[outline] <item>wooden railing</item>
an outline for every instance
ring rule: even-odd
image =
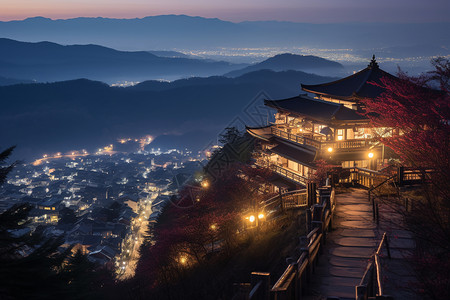
[[[281,166],[271,163],[261,159],[260,159],[256,161],[256,165],[262,167],[271,169],[274,172],[292,181],[297,184],[305,185],[306,187],[307,182],[307,178],[301,175]]]
[[[332,218],[335,210],[334,189],[330,188],[328,193],[326,190],[319,194],[319,203],[312,206],[307,215],[310,230],[307,236],[303,238],[305,247],[301,248],[302,253],[297,261],[290,263],[284,272],[271,289],[272,299],[300,299],[302,294],[305,294],[308,290],[309,285],[320,255],[322,246],[326,241],[326,236],[332,225]]]
[[[336,150],[342,150],[363,149],[368,148],[376,144],[376,142],[370,139],[352,139],[341,141],[320,141],[316,139],[294,134],[290,133],[285,130],[272,126],[271,129],[272,134],[274,135],[301,145],[311,146],[317,149],[322,150],[326,150],[330,147]]]
[[[315,148],[320,149],[321,145],[321,142],[310,138],[293,134],[281,129],[277,128],[273,126],[272,128],[271,126],[272,134],[274,135],[293,142],[298,143],[296,144],[311,146]]]
[[[330,229],[332,225],[332,219],[335,209],[334,190],[330,187],[326,189],[319,189],[318,200],[319,203],[312,205],[311,208],[306,210],[308,212],[307,217],[309,225],[308,235],[301,238],[302,241],[301,254],[298,259],[290,263],[271,289],[268,282],[270,274],[266,273],[263,274],[252,272],[252,282],[249,289],[245,295],[239,294],[240,299],[267,299],[281,300],[300,299],[302,295],[309,291],[309,286],[319,258],[323,244],[325,243],[327,233]]]
[[[368,264],[365,272],[358,286],[355,287],[356,296],[356,300],[365,300],[370,298],[368,297],[376,297],[376,299],[391,299],[392,297],[384,294],[383,284],[382,279],[382,269],[380,261],[380,257],[382,246],[384,245],[386,246],[387,254],[389,259],[391,258],[389,245],[387,236],[386,232],[385,232],[376,251],[371,258]]]
[[[280,205],[283,210],[286,209],[306,207],[308,205],[307,198],[307,193],[306,189],[301,189],[299,190],[291,191],[286,193],[280,194],[266,200],[262,201],[259,205],[260,208],[265,211],[273,209]]]
[[[286,168],[284,168],[278,165],[272,164],[270,164],[269,167],[271,170],[278,174],[299,184],[306,185],[307,181],[306,177],[300,175]]]
[[[344,171],[346,170],[350,172],[350,176],[345,179],[340,179],[340,183],[349,183],[358,184],[370,188],[386,179],[388,176],[380,172],[368,169],[356,167],[349,168],[345,168],[341,169]]]

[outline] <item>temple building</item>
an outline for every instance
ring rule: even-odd
[[[374,56],[368,67],[348,77],[332,82],[315,85],[302,85],[302,90],[315,95],[314,99],[305,94],[283,100],[265,100],[263,104],[276,110],[275,121],[267,126],[255,128],[247,127],[247,132],[259,140],[258,147],[255,154],[256,164],[260,166],[271,168],[280,179],[274,185],[284,189],[301,188],[305,186],[309,178],[315,171],[317,161],[323,159],[332,164],[347,168],[356,168],[376,171],[387,165],[387,156],[383,145],[373,139],[375,135],[389,136],[393,133],[391,128],[372,128],[367,118],[363,115],[364,107],[360,100],[366,98],[376,99],[383,92],[382,88],[372,83],[380,83],[383,77],[395,78],[394,76],[380,69]]]

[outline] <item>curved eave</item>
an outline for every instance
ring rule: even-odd
[[[246,131],[252,136],[256,138],[260,139],[269,143],[271,136],[272,138],[271,131],[266,129],[270,129],[271,125],[267,125],[269,126],[259,127],[250,127],[246,126]],[[260,130],[258,131],[265,130],[266,130],[267,133],[262,133],[257,131]]]
[[[355,95],[347,96],[341,96],[333,95],[325,93],[312,90],[304,87],[302,83],[301,87],[303,91],[330,98],[335,99],[351,102],[353,102],[355,103],[359,101],[360,97],[354,96]]]

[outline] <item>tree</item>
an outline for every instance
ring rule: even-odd
[[[379,86],[385,89],[384,93],[375,100],[367,99],[363,101],[366,107],[366,113],[375,128],[384,128],[379,132],[377,137],[380,141],[398,154],[403,165],[413,167],[420,170],[425,181],[420,195],[415,197],[414,210],[404,214],[409,230],[413,231],[418,240],[416,266],[424,289],[432,299],[450,298],[450,183],[450,95],[449,91],[450,65],[448,60],[440,58],[433,61],[435,70],[419,77],[410,77],[400,71],[398,79],[382,78]],[[391,128],[393,134],[387,134],[385,128]]]
[[[16,162],[8,166],[4,166],[6,162],[6,161],[13,151],[15,147],[16,146],[13,146],[9,148],[0,153],[0,186],[4,183],[9,172],[13,169],[16,164]]]
[[[213,181],[209,179],[209,184],[206,188],[192,183],[181,189],[178,196],[177,205],[165,207],[153,231],[153,237],[157,241],[152,247],[148,244],[140,250],[142,254],[136,271],[138,283],[148,282],[148,286],[142,289],[150,290],[155,297],[174,298],[187,298],[188,293],[196,292],[192,287],[186,285],[187,273],[206,269],[210,261],[218,255],[225,257],[231,254],[237,247],[237,230],[242,228],[242,212],[260,201],[264,195],[265,190],[263,187],[270,175],[270,171],[254,168],[238,162],[234,162],[228,166],[227,170]],[[213,281],[210,275],[207,280]],[[220,254],[215,253],[220,250]]]

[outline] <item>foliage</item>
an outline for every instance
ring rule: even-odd
[[[16,162],[8,166],[4,166],[8,157],[10,156],[13,151],[15,147],[16,146],[14,146],[5,150],[0,153],[0,186],[4,183],[9,172],[13,169],[16,164]]]
[[[183,290],[189,290],[183,286],[183,279],[191,270],[204,265],[216,257],[218,251],[224,256],[230,255],[239,244],[240,235],[236,234],[242,227],[242,211],[249,208],[253,205],[252,201],[259,201],[263,196],[261,189],[269,175],[268,171],[254,168],[238,163],[233,163],[215,182],[208,179],[209,183],[207,187],[200,184],[187,185],[179,192],[177,204],[166,207],[153,231],[153,235],[157,242],[151,247],[148,243],[141,251],[142,256],[137,268],[137,280],[146,285],[145,289],[154,292],[163,290],[168,295],[174,294],[173,287],[177,286]]]
[[[393,135],[387,135],[382,133],[377,137],[380,141],[398,154],[404,166],[419,169],[425,179],[424,184],[419,196],[414,197],[414,211],[405,213],[408,229],[413,231],[418,239],[418,256],[423,259],[415,259],[417,269],[425,292],[430,297],[436,299],[441,297],[448,298],[449,274],[447,265],[436,263],[438,261],[448,261],[450,257],[450,147],[450,99],[449,82],[450,66],[449,61],[441,58],[433,61],[435,70],[419,77],[410,77],[401,72],[398,79],[382,78],[380,86],[386,90],[379,98],[374,100],[366,99],[364,103],[366,107],[366,113],[375,127],[386,127],[393,128]],[[441,274],[438,276],[423,276],[419,274]],[[440,291],[445,294],[436,295],[435,291]],[[433,89],[439,86],[439,90]]]
[[[329,174],[333,169],[335,166],[328,163],[324,160],[322,159],[316,161],[316,170],[311,176],[309,180],[310,182],[314,182],[315,183],[320,187],[320,186],[324,186],[326,182],[326,180]]]
[[[204,169],[207,174],[214,180],[220,177],[227,172],[228,167],[236,162],[245,163],[251,158],[251,153],[254,147],[254,139],[245,133],[240,133],[236,127],[227,127],[224,133],[220,135],[219,140],[223,145],[223,147],[216,149],[212,154],[210,159]]]

